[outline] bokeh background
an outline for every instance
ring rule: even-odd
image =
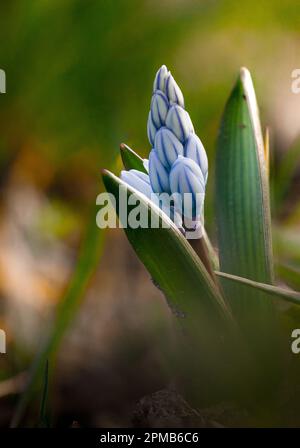
[[[145,395],[165,387],[170,380],[167,360],[175,345],[172,318],[163,299],[130,247],[122,230],[112,230],[97,238],[95,198],[103,189],[100,172],[104,166],[117,173],[120,169],[119,144],[125,142],[144,157],[149,153],[146,126],[154,76],[159,66],[166,63],[183,91],[188,111],[208,153],[210,168],[206,206],[206,224],[211,238],[215,242],[215,227],[213,194],[215,144],[221,113],[240,66],[248,66],[254,79],[264,127],[269,126],[271,139],[271,187],[274,229],[274,248],[279,278],[287,284],[300,289],[300,119],[300,96],[291,92],[291,72],[300,65],[300,4],[294,0],[243,0],[43,0],[36,1],[12,0],[1,4],[0,27],[0,68],[6,71],[8,93],[0,95],[0,327],[7,332],[7,355],[0,355],[0,426],[6,426],[11,418],[17,394],[22,386],[23,377],[51,324],[57,305],[63,300],[75,270],[80,248],[84,243],[88,222],[94,221],[88,228],[92,242],[89,260],[93,260],[88,283],[80,295],[81,303],[59,347],[55,364],[55,386],[52,393],[54,419],[59,424],[70,424],[75,420],[87,425],[104,425],[132,424],[135,402]]]

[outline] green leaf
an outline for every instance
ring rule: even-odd
[[[280,212],[280,207],[285,206],[284,201],[288,194],[291,187],[292,182],[299,167],[300,155],[300,139],[297,139],[290,148],[281,155],[280,162],[276,168],[276,171],[274,177],[273,187],[275,198],[275,205],[277,213]]]
[[[214,393],[226,377],[226,366],[231,367],[228,361],[233,345],[225,345],[235,326],[228,308],[218,289],[211,279],[202,263],[181,233],[170,219],[158,207],[137,191],[131,188],[110,172],[104,170],[103,179],[107,191],[113,194],[116,200],[116,211],[119,212],[120,202],[120,197],[124,195],[125,199],[132,195],[139,207],[140,215],[155,218],[160,224],[160,228],[149,227],[145,228],[138,227],[133,229],[124,222],[124,218],[119,217],[129,240],[138,256],[149,272],[154,282],[164,294],[170,307],[175,313],[178,318],[179,325],[183,327],[186,335],[191,343],[194,362],[201,364],[203,379],[204,390],[200,388],[203,395],[214,389]],[[197,380],[198,389],[202,379],[192,372],[193,380]],[[128,205],[128,211],[126,217],[130,215],[136,206]],[[210,383],[214,383],[212,387],[208,387]]]
[[[52,359],[55,355],[65,333],[71,324],[81,304],[85,292],[89,282],[98,265],[103,245],[104,233],[96,226],[95,219],[95,209],[93,205],[92,211],[86,231],[86,235],[81,246],[77,264],[74,272],[64,296],[59,304],[57,308],[55,320],[48,336],[42,345],[33,362],[29,374],[28,380],[16,408],[11,424],[12,427],[16,427],[20,424],[31,399],[40,386],[44,376],[44,369],[47,359],[53,365]]]
[[[120,146],[120,150],[121,156],[125,169],[128,170],[134,169],[137,170],[147,173],[147,172],[143,164],[144,160],[141,157],[125,144],[121,144]]]
[[[216,167],[216,205],[220,266],[220,271],[264,283],[273,284],[273,264],[269,194],[269,189],[262,134],[257,103],[250,73],[243,67],[225,107],[221,123],[217,144]],[[222,282],[226,297],[230,303],[235,317],[239,323],[250,346],[263,362],[272,362],[272,357],[276,358],[275,350],[273,341],[277,332],[277,323],[274,303],[264,292],[250,289],[238,282]]]
[[[170,219],[157,207],[143,195],[126,184],[117,177],[108,171],[104,171],[103,180],[107,190],[114,195],[117,201],[117,214],[119,209],[119,189],[127,199],[131,194],[135,198],[140,207],[140,215],[146,213],[150,220],[151,214],[160,222],[160,228],[143,228],[139,227],[132,229],[129,225],[124,229],[129,240],[150,273],[153,279],[160,287],[171,301],[170,305],[178,310],[178,314],[185,314],[188,320],[194,318],[188,314],[193,306],[210,313],[211,317],[222,320],[230,319],[230,313],[221,295],[216,286],[212,281],[202,263],[197,257],[185,238]],[[134,207],[128,204],[128,216]],[[169,228],[161,228],[163,225]]]
[[[216,191],[217,217],[221,271],[231,273],[267,283],[273,283],[273,268],[269,196],[264,155],[264,148],[256,100],[250,74],[247,70],[243,68],[226,105],[217,144],[216,175]]]
[[[48,396],[49,370],[49,366],[48,359],[46,362],[44,376],[44,382],[43,386],[41,403],[40,412],[39,423],[39,427],[49,427],[48,412]]]
[[[252,288],[257,291],[257,290],[265,292],[269,296],[274,299],[282,299],[288,302],[295,304],[300,305],[300,293],[295,291],[285,289],[271,285],[258,282],[248,279],[218,271],[215,271],[216,275],[222,278],[226,279],[226,281],[244,285],[248,287]]]

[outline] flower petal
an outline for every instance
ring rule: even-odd
[[[204,147],[201,141],[197,135],[195,134],[191,134],[188,138],[184,150],[184,156],[195,161],[199,166],[200,167],[206,183],[207,180],[208,170],[208,161],[206,152]]]
[[[166,96],[162,91],[158,90],[153,94],[151,104],[150,110],[151,108],[151,115],[154,125],[158,128],[164,125],[169,108],[169,104],[168,100]]]
[[[184,144],[190,134],[194,132],[194,129],[190,118],[188,113],[181,107],[177,105],[173,105],[169,110],[166,119],[166,125],[176,136]]]
[[[166,169],[161,162],[159,158],[155,149],[152,149],[149,156],[149,173],[150,181],[152,188],[155,193],[161,193],[165,192],[168,193],[170,192],[169,179],[168,173]]]
[[[156,134],[155,138],[155,142],[154,146],[160,160],[166,168],[170,168],[175,161],[179,155],[183,155],[183,145],[173,133],[166,127],[161,127]]]
[[[192,160],[185,157],[179,156],[173,165],[170,174],[170,186],[174,199],[175,205],[177,210],[182,212],[186,216],[191,219],[201,216],[205,194],[205,183],[203,175],[199,166]]]
[[[147,126],[147,133],[149,141],[152,146],[154,146],[155,135],[157,131],[157,130],[153,122],[151,115],[151,111],[149,111]]]
[[[144,173],[137,170],[132,170],[128,171],[123,170],[121,173],[120,177],[122,181],[123,181],[143,194],[150,199],[151,199],[151,195],[153,192],[150,184],[150,180],[148,175]]]
[[[166,94],[168,98],[168,100],[172,103],[177,104],[183,108],[184,108],[184,98],[181,90],[170,72],[166,80]]]
[[[160,69],[157,71],[154,82],[153,87],[153,92],[157,91],[155,90],[160,90],[164,92],[165,92],[165,88],[166,80],[168,76],[169,72],[166,66],[164,65],[162,65]]]

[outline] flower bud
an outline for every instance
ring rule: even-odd
[[[169,72],[166,66],[164,65],[162,65],[160,69],[157,71],[154,82],[153,87],[153,92],[157,91],[155,90],[160,90],[164,92],[165,92],[166,79],[167,79]]]
[[[133,169],[129,171],[122,170],[120,176],[121,180],[128,184],[130,186],[137,190],[148,198],[151,199],[152,189],[150,184],[150,180],[148,175],[144,173]]]
[[[149,111],[147,126],[147,133],[149,141],[152,146],[154,146],[154,143],[156,132],[157,131],[152,119],[151,115],[151,111]]]
[[[205,191],[205,183],[203,175],[199,166],[192,160],[185,157],[179,156],[172,166],[170,174],[170,186],[174,199],[174,203],[178,212],[180,210],[183,215],[191,219],[197,218],[201,216],[204,201]]]
[[[170,191],[169,178],[168,173],[166,169],[163,165],[158,157],[156,150],[152,149],[149,156],[149,173],[150,181],[152,188],[155,193],[161,193],[165,192],[169,193]]]
[[[149,160],[147,159],[143,159],[143,165],[144,169],[148,172],[146,173],[149,173]]]
[[[161,91],[156,91],[152,97],[151,105],[150,109],[151,111],[151,115],[154,125],[158,128],[164,125],[168,111],[169,107],[169,103],[167,98],[165,94]]]
[[[183,145],[173,133],[166,127],[162,127],[156,134],[155,138],[155,142],[154,146],[159,158],[162,163],[166,168],[170,168],[175,161],[179,155],[183,155]]]
[[[170,102],[178,105],[184,108],[184,100],[183,95],[180,89],[170,72],[166,80],[166,94]]]
[[[175,135],[183,144],[190,134],[194,132],[194,129],[189,115],[181,106],[173,105],[169,110],[166,119],[166,125]]]
[[[199,137],[195,134],[191,134],[188,139],[185,145],[184,152],[184,156],[195,161],[201,169],[206,184],[208,172],[208,161],[205,149]]]

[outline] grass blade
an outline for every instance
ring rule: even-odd
[[[290,290],[271,285],[258,282],[248,279],[218,271],[215,271],[216,275],[227,280],[227,281],[240,284],[245,285],[256,290],[262,291],[269,295],[271,298],[278,299],[278,298],[294,304],[300,305],[300,293],[295,291]]]
[[[40,386],[43,377],[44,367],[47,359],[53,366],[53,358],[65,333],[75,316],[79,308],[86,289],[91,278],[95,271],[98,264],[103,245],[103,231],[96,227],[95,218],[95,208],[93,207],[87,228],[86,235],[81,247],[76,267],[68,288],[62,300],[59,304],[57,309],[56,316],[52,329],[42,346],[41,350],[36,356],[30,370],[27,383],[18,403],[11,423],[11,427],[17,427],[21,422],[28,405],[32,397]]]
[[[39,427],[49,427],[48,412],[48,390],[49,370],[49,366],[48,359],[46,362],[44,376],[44,382],[43,386],[41,403],[40,412],[39,423]]]

